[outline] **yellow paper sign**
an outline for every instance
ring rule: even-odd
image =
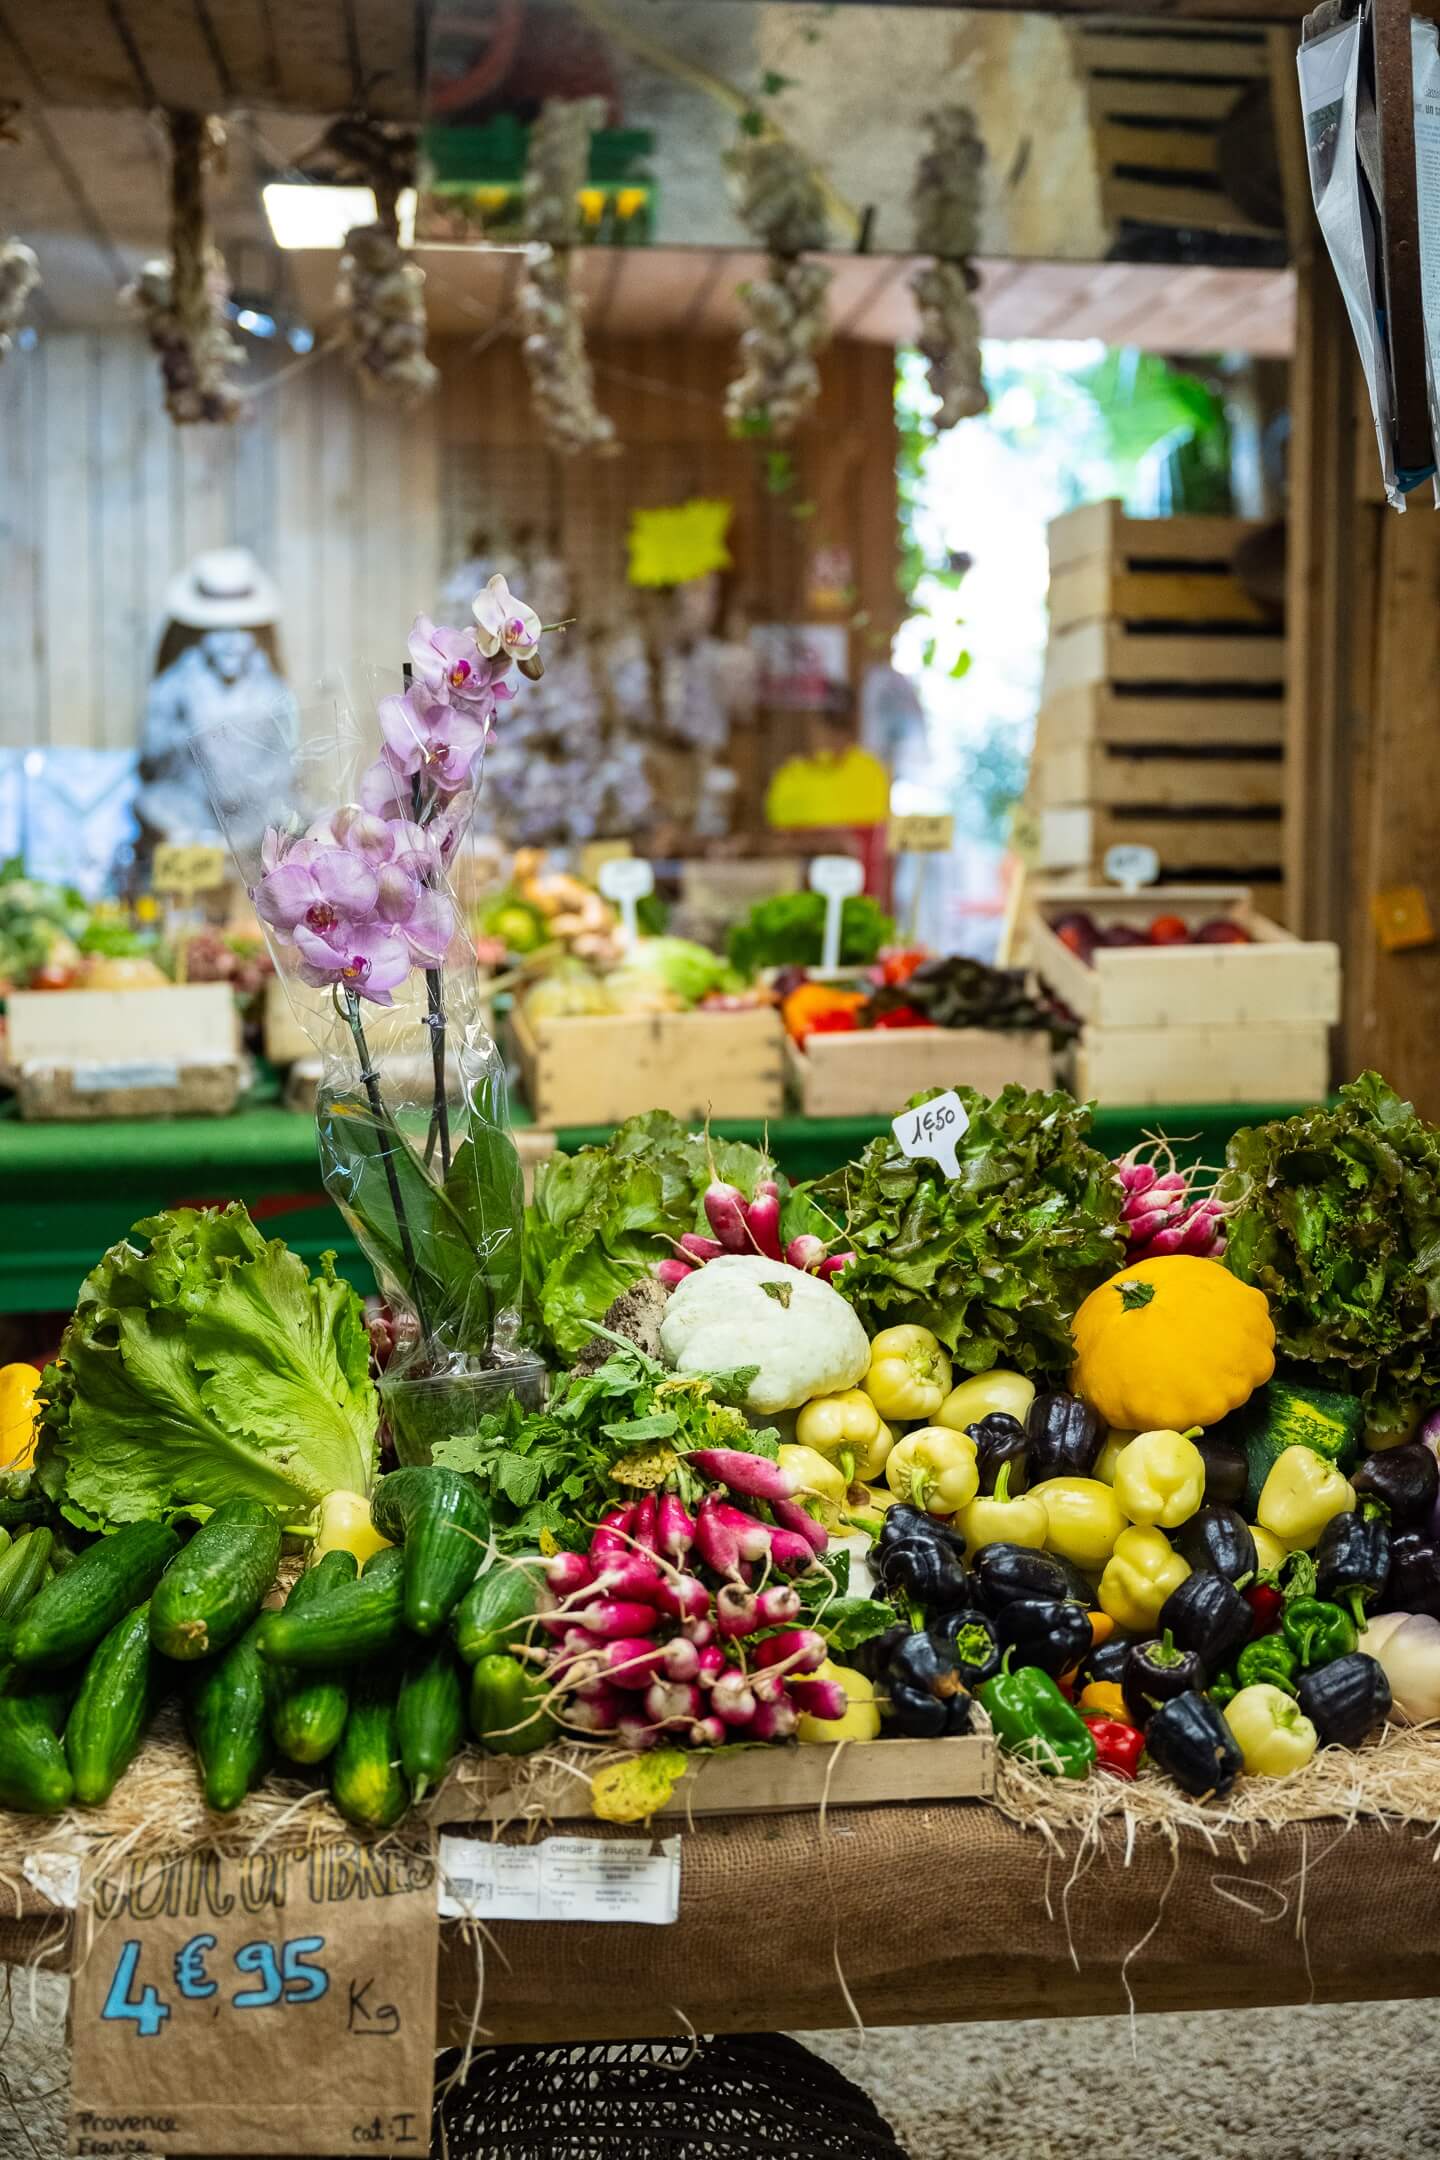
[[[1435,942],[1436,935],[1424,892],[1416,884],[1385,889],[1373,895],[1370,906],[1379,942],[1385,951],[1395,951],[1427,946]]]
[[[152,875],[152,885],[156,891],[188,898],[194,894],[219,887],[225,883],[226,861],[223,849],[215,846],[180,843],[162,843],[156,846]]]
[[[725,538],[733,513],[730,501],[697,497],[681,505],[654,509],[638,508],[632,511],[629,535],[629,582],[636,587],[655,588],[683,584],[731,566],[732,559]]]
[[[765,815],[773,828],[879,824],[887,820],[891,779],[886,767],[870,754],[854,746],[841,754],[823,752],[813,757],[789,759],[775,772],[766,795]]]
[[[582,849],[579,862],[579,875],[583,883],[594,885],[598,882],[599,871],[605,862],[626,858],[634,854],[632,843],[626,839],[598,839],[588,843]]]
[[[950,853],[954,844],[954,817],[949,814],[916,814],[890,817],[886,844],[891,855],[923,853]]]

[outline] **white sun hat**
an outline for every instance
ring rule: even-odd
[[[280,606],[279,590],[246,548],[230,547],[200,553],[166,588],[165,611],[174,622],[201,629],[256,627],[276,622]]]

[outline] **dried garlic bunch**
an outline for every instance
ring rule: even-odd
[[[23,242],[11,239],[0,243],[0,361],[8,354],[18,331],[30,296],[40,283],[40,270],[36,254]]]
[[[346,235],[337,288],[337,302],[343,314],[343,334],[348,355],[366,391],[408,408],[434,393],[440,374],[426,356],[427,323],[424,296],[424,273],[401,247],[395,227],[384,220],[353,228]]]
[[[983,382],[979,344],[980,322],[972,295],[978,281],[970,260],[978,245],[985,151],[969,108],[953,104],[926,115],[930,144],[918,163],[911,195],[916,250],[936,260],[916,271],[911,283],[920,313],[918,348],[926,358],[929,386],[940,401],[936,424],[943,429],[985,410],[988,401]]]
[[[824,197],[808,160],[784,139],[745,137],[726,159],[738,214],[769,253],[765,273],[744,287],[743,298],[751,322],[740,338],[741,373],[727,389],[726,416],[734,432],[785,440],[820,393],[819,371],[814,357],[829,336],[825,302],[831,274],[823,265],[802,259],[806,252],[823,248],[827,239]]]
[[[590,137],[606,117],[602,99],[546,102],[531,132],[524,184],[524,227],[529,246],[518,302],[524,328],[523,351],[536,407],[549,442],[566,455],[605,448],[614,442],[614,425],[596,406],[593,373],[585,346],[582,304],[572,285],[572,250],[584,239],[579,195],[588,177]]]
[[[227,371],[245,360],[243,349],[230,337],[227,325],[229,283],[223,258],[210,236],[204,201],[205,176],[224,157],[224,130],[214,117],[178,112],[166,116],[172,151],[170,257],[148,262],[124,297],[140,313],[152,346],[160,360],[167,409],[176,424],[232,422],[244,402]]]

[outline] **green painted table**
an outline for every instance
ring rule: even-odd
[[[72,1305],[83,1277],[105,1249],[145,1215],[170,1206],[242,1200],[270,1234],[281,1235],[312,1264],[322,1250],[336,1249],[343,1272],[362,1289],[374,1289],[370,1271],[321,1185],[312,1118],[254,1098],[230,1119],[96,1124],[27,1124],[0,1118],[0,1313],[62,1311]],[[1149,1133],[1165,1131],[1181,1161],[1221,1162],[1227,1137],[1238,1126],[1282,1114],[1292,1105],[1097,1111],[1094,1138],[1111,1155],[1119,1154]],[[884,1128],[879,1120],[786,1118],[769,1125],[769,1144],[779,1166],[796,1182],[835,1168]],[[605,1140],[608,1128],[560,1130],[556,1141],[565,1150]],[[716,1121],[716,1133],[758,1142],[761,1130],[755,1123]],[[515,1122],[530,1123],[522,1109]]]

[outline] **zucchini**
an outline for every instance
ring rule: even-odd
[[[481,1657],[514,1649],[525,1640],[525,1630],[518,1624],[535,1614],[541,1585],[538,1568],[499,1560],[472,1584],[452,1616],[452,1631],[458,1652],[467,1665],[473,1666]]]
[[[409,1798],[400,1768],[394,1673],[369,1674],[356,1688],[341,1742],[332,1759],[331,1788],[335,1803],[343,1817],[364,1830],[383,1830],[393,1827],[405,1812]]]
[[[321,1669],[303,1674],[284,1666],[272,1667],[271,1728],[277,1746],[288,1759],[301,1764],[319,1763],[333,1751],[343,1732],[349,1705],[347,1687],[337,1671]],[[338,1586],[357,1580],[355,1557],[347,1550],[333,1549],[298,1578],[283,1609],[290,1614],[312,1609]]]
[[[39,1590],[19,1621],[11,1650],[16,1664],[21,1669],[54,1670],[83,1659],[132,1610],[149,1597],[163,1571],[179,1550],[179,1538],[168,1526],[143,1522],[129,1525],[93,1545]]]
[[[270,1671],[254,1644],[259,1623],[254,1623],[198,1675],[189,1703],[189,1724],[200,1766],[206,1802],[211,1808],[226,1812],[236,1809],[264,1772],[268,1755]]]
[[[364,1663],[399,1643],[403,1634],[403,1555],[392,1547],[375,1554],[358,1580],[335,1583],[296,1613],[288,1608],[262,1616],[258,1636],[260,1652],[269,1662],[309,1672]]]
[[[74,1785],[64,1748],[51,1720],[42,1709],[40,1699],[0,1698],[0,1805],[24,1813],[47,1815],[62,1812],[73,1799]]]
[[[466,1733],[466,1688],[454,1649],[446,1640],[420,1648],[406,1664],[395,1705],[400,1762],[413,1800],[419,1802],[428,1790],[440,1784]]]
[[[1304,1445],[1349,1476],[1358,1461],[1365,1414],[1360,1397],[1271,1379],[1207,1435],[1238,1444],[1246,1455],[1249,1473],[1242,1507],[1248,1520],[1253,1520],[1263,1485],[1280,1454],[1291,1445]]]
[[[177,1661],[193,1661],[224,1649],[250,1622],[273,1584],[280,1557],[282,1532],[276,1516],[262,1503],[247,1497],[224,1502],[198,1530],[178,1558],[167,1568],[152,1597],[152,1639],[158,1652]]]
[[[395,1470],[381,1480],[372,1497],[372,1520],[381,1534],[402,1546],[405,1558],[404,1619],[411,1632],[430,1636],[445,1622],[475,1579],[489,1545],[490,1519],[488,1507],[471,1480],[455,1470],[433,1466],[415,1466]]]
[[[54,1541],[53,1532],[47,1527],[37,1527],[16,1537],[0,1557],[0,1626],[8,1626],[16,1622],[38,1592],[47,1576]]]
[[[149,1604],[139,1604],[112,1627],[92,1655],[65,1727],[65,1747],[78,1803],[85,1806],[103,1806],[136,1753],[153,1705],[154,1683]]]

